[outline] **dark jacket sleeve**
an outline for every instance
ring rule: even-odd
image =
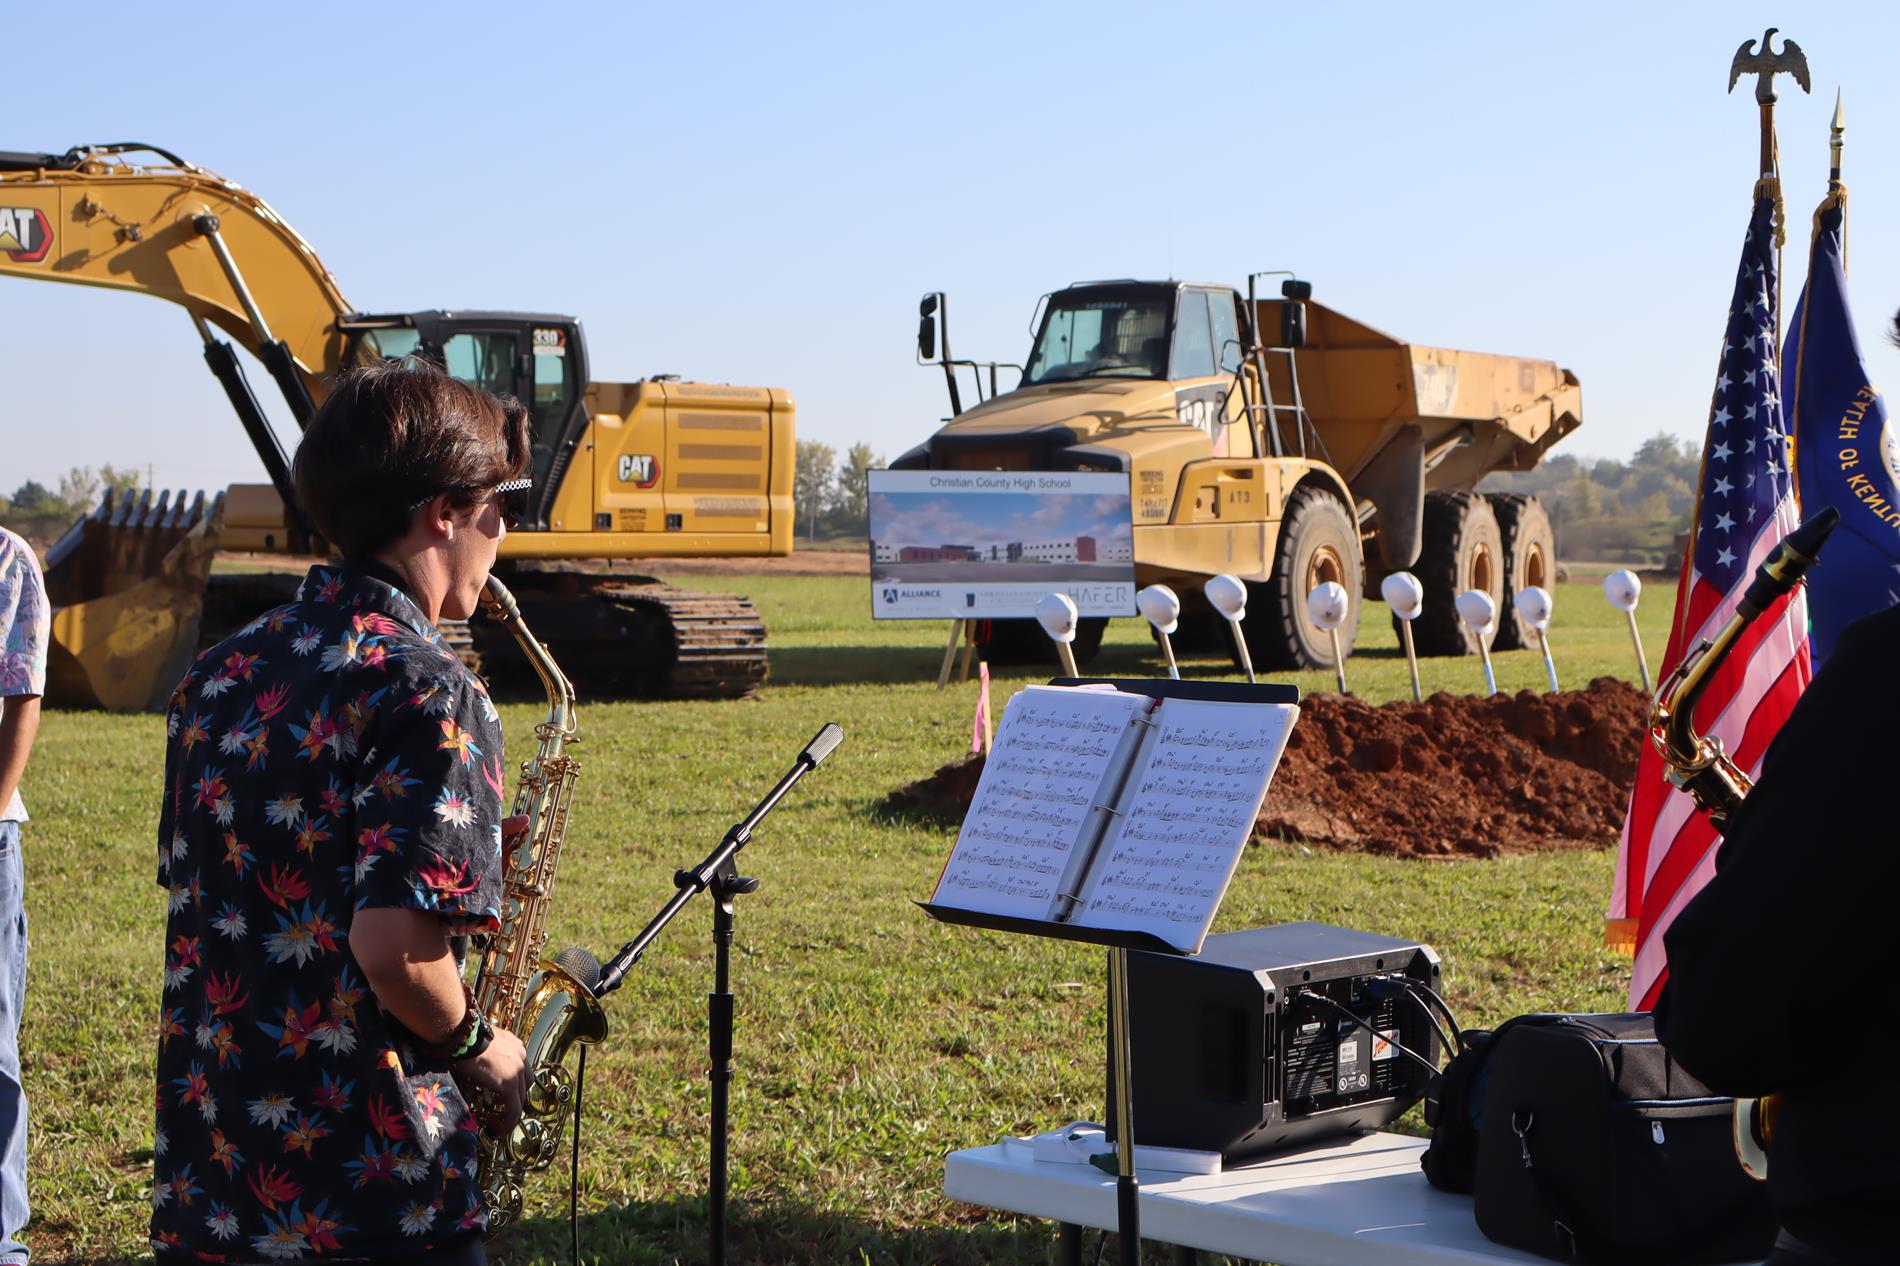
[[[1900,770],[1891,736],[1900,719],[1900,609],[1851,624],[1768,750],[1758,784],[1730,820],[1714,876],[1664,933],[1669,978],[1656,1007],[1658,1034],[1679,1061],[1718,1093],[1753,1096],[1794,1088],[1813,1078],[1830,1076],[1830,1048],[1847,1058],[1864,1059],[1868,1036],[1861,1021],[1869,1008],[1889,1013],[1894,988],[1880,963],[1886,927],[1894,923],[1895,831],[1890,806]]]

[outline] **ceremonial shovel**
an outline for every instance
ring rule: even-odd
[[[1530,586],[1520,591],[1515,597],[1515,609],[1535,630],[1544,658],[1551,692],[1556,694],[1560,689],[1548,640],[1547,631],[1553,608],[1552,597],[1549,592],[1538,586]]]
[[[1601,584],[1609,604],[1626,614],[1645,694],[1654,694],[1645,654],[1637,626],[1635,612],[1640,598],[1641,581],[1633,571],[1621,570],[1608,575]]]
[[[1177,680],[1180,676],[1169,636],[1178,628],[1180,605],[1178,597],[1169,586],[1157,584],[1146,587],[1136,594],[1137,609],[1154,627],[1167,661],[1170,677]]]
[[[1316,626],[1328,632],[1333,650],[1337,683],[1341,694],[1349,693],[1344,672],[1344,658],[1337,630],[1349,614],[1350,602],[1346,591],[1339,583],[1329,581],[1317,586],[1309,593],[1307,601],[1308,613]]]
[[[1208,600],[1223,617],[1229,621],[1240,661],[1250,684],[1255,683],[1256,679],[1241,624],[1245,614],[1246,592],[1244,584],[1234,575],[1222,573],[1209,578],[1204,585],[1204,592]]]
[[[1497,608],[1495,602],[1486,591],[1473,589],[1461,594],[1456,601],[1456,608],[1462,620],[1476,634],[1483,662],[1484,673],[1489,694],[1496,695],[1498,691],[1489,650],[1491,639],[1495,632]]]
[[[1422,703],[1422,694],[1410,622],[1417,618],[1422,610],[1423,589],[1416,577],[1408,572],[1400,571],[1388,575],[1381,584],[1382,596],[1399,622],[1399,629],[1408,664],[1414,701]]]
[[[1054,642],[1063,668],[1067,676],[1074,678],[1079,676],[1071,647],[1076,635],[1078,615],[1076,604],[1064,593],[1049,593],[1037,602],[1035,609],[1036,618]]]

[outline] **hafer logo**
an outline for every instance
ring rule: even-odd
[[[43,212],[33,208],[0,206],[0,251],[14,262],[33,263],[43,260],[50,249],[53,238],[51,227]]]
[[[651,488],[657,483],[659,476],[659,467],[656,458],[650,455],[622,454],[618,461],[618,477],[623,482],[630,482],[641,488]]]

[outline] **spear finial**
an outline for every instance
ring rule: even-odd
[[[1845,126],[1841,90],[1837,87],[1837,101],[1830,128],[1830,147],[1831,153],[1830,176],[1830,188],[1839,188],[1841,184],[1842,155]]]

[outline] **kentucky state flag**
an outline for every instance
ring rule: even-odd
[[[1807,577],[1813,661],[1817,671],[1847,623],[1900,602],[1900,445],[1888,427],[1886,404],[1869,380],[1851,316],[1845,281],[1846,190],[1836,187],[1817,210],[1807,280],[1790,325],[1783,356],[1784,382],[1793,385],[1791,417],[1801,506],[1809,518],[1829,504],[1838,508],[1842,522]]]

